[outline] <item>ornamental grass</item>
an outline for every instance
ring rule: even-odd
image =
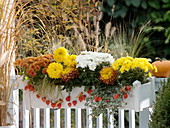
[[[22,25],[25,21],[25,14],[22,12],[25,11],[22,7],[18,8],[18,6],[20,3],[19,1],[3,0],[1,0],[0,5],[0,63],[1,61],[0,66],[0,126],[5,126],[9,124],[9,123],[13,123],[13,119],[8,110],[10,105],[8,104],[13,104],[11,100],[10,99],[13,89],[16,84],[15,83],[11,85],[10,81],[11,77],[11,75],[15,75],[15,72],[13,68],[13,63],[15,60],[16,51],[17,43],[18,40],[21,39],[22,31]],[[28,64],[24,63],[22,63],[21,67],[27,68],[28,66]],[[18,62],[19,64],[21,60],[18,60]],[[7,120],[7,119],[11,119],[12,120]]]

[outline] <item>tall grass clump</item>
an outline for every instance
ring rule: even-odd
[[[9,113],[8,111],[9,107],[9,103],[11,103],[10,99],[10,95],[11,95],[13,90],[14,84],[12,86],[10,83],[10,75],[12,71],[13,63],[15,60],[16,45],[18,40],[20,39],[22,34],[21,32],[22,28],[21,25],[23,24],[25,17],[24,19],[24,14],[21,12],[23,11],[22,8],[17,8],[19,3],[19,1],[5,0],[1,0],[0,5],[0,126],[5,126],[9,123],[13,123],[12,120],[8,120],[13,118],[9,118]],[[16,21],[15,23],[16,19],[18,19],[17,22]],[[20,12],[20,16],[18,15]]]
[[[89,1],[81,0],[58,0],[57,2],[52,0],[46,1],[47,0],[37,1],[31,0],[26,0],[21,4],[25,4],[25,11],[27,22],[25,22],[24,26],[24,37],[20,41],[18,46],[19,52],[19,57],[30,56],[37,56],[42,54],[51,53],[58,47],[63,46],[67,48],[71,53],[78,54],[82,51],[86,50],[91,51],[110,52],[116,59],[123,56],[127,56],[138,57],[147,56],[145,49],[146,43],[146,36],[145,31],[148,25],[148,23],[140,28],[139,29],[131,30],[128,25],[122,24],[114,24],[113,22],[109,22],[105,24],[105,30],[102,30],[103,26],[101,26],[103,14],[101,10],[102,2],[90,0]],[[114,15],[114,8],[113,13]]]
[[[147,30],[149,25],[149,23],[147,23],[139,28],[133,29],[129,28],[131,27],[129,26],[124,23],[116,25],[115,26],[114,33],[112,34],[108,40],[109,46],[109,50],[110,48],[111,54],[112,54],[117,58],[124,56],[139,57],[148,57],[149,55],[149,54],[146,49],[147,41],[148,37],[149,39],[149,34],[147,34]]]
[[[43,0],[39,1],[29,0],[25,0],[26,8],[24,13],[27,15],[26,20],[27,18],[27,22],[23,25],[28,27],[24,27],[25,31],[23,32],[25,36],[20,41],[18,46],[20,55],[18,55],[22,57],[21,55],[31,56],[35,56],[48,53],[51,52],[57,47],[62,45],[74,52],[77,52],[76,48],[83,50],[87,49],[83,43],[81,37],[78,33],[74,31],[75,29],[80,30],[80,25],[81,23],[81,27],[87,26],[89,18],[91,18],[93,15],[97,13],[95,6],[97,6],[91,1],[86,2],[85,0],[79,1],[81,0],[60,0],[56,1],[50,0]],[[87,17],[88,15],[89,17],[88,19]]]

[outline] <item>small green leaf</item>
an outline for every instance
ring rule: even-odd
[[[146,9],[147,7],[147,5],[146,1],[142,1],[142,5],[141,3],[142,8]]]
[[[131,1],[132,0],[125,0],[126,5],[129,6],[132,4]]]
[[[107,0],[108,5],[111,7],[114,5],[115,1],[116,0]]]
[[[162,2],[166,3],[170,3],[170,0],[162,0]]]
[[[162,8],[170,8],[170,3],[166,4],[164,4],[163,3]]]
[[[158,1],[148,1],[148,4],[152,7],[156,9],[160,9],[160,2]]]
[[[168,10],[164,16],[164,20],[168,20],[170,23],[170,9],[169,12]]]
[[[123,18],[125,17],[128,10],[127,7],[123,6],[121,6],[123,7],[119,9],[119,10],[114,13],[113,17],[119,17],[119,16]]]
[[[170,37],[165,40],[165,44],[169,44],[170,42]],[[169,52],[169,49],[168,50]]]
[[[132,0],[132,5],[136,6],[134,7],[139,7],[141,2],[140,0]]]

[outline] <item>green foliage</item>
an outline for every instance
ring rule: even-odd
[[[151,115],[151,119],[149,123],[149,128],[169,128],[170,126],[170,120],[169,122],[170,116],[170,80],[169,78],[167,82],[163,81],[165,82],[163,82],[161,87],[163,87],[159,89],[159,92],[156,99],[156,102],[153,109],[153,113]]]
[[[134,70],[130,69],[129,71],[125,71],[124,73],[119,73],[118,77],[122,79],[120,79],[120,84],[125,85],[131,85],[131,83],[132,83],[136,80],[140,81],[143,85],[144,83],[149,82],[147,80],[148,76],[142,69],[138,68],[137,68]]]
[[[113,21],[113,23],[115,18],[118,22],[122,20],[122,19],[126,22],[130,22],[131,26],[134,28],[146,23],[147,21],[151,21],[151,24],[154,25],[150,27],[152,30],[152,36],[149,42],[148,51],[153,50],[151,51],[155,51],[155,54],[152,55],[157,56],[161,56],[165,58],[169,57],[170,55],[170,51],[166,49],[168,48],[167,47],[170,42],[170,25],[169,27],[170,21],[170,0],[113,0],[112,2],[108,2],[108,0],[104,0],[103,9],[104,7],[103,12],[109,16],[114,18]],[[162,50],[163,52],[164,53],[159,53],[156,51],[160,51]],[[112,7],[114,7],[114,11],[113,12]],[[154,49],[153,47],[159,47]],[[165,49],[164,52],[162,49]],[[161,47],[163,48],[160,49],[160,47]]]

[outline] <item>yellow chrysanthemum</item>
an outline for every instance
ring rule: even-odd
[[[47,72],[50,78],[61,78],[61,75],[63,71],[63,66],[61,64],[57,63],[50,63],[47,69]]]
[[[117,71],[115,70],[111,67],[104,67],[100,72],[100,78],[98,79],[102,80],[100,81],[106,84],[114,84],[115,79],[116,81]]]
[[[75,67],[77,63],[76,64],[76,59],[77,55],[69,55],[65,61],[64,59],[64,65],[68,66],[69,67]]]
[[[54,60],[57,62],[62,62],[67,59],[68,53],[67,49],[63,48],[65,47],[61,47],[57,49],[54,51]]]
[[[134,58],[134,59],[130,57],[123,57],[115,61],[112,65],[113,68],[117,70],[120,70],[121,73],[125,72],[123,71],[128,71],[130,69],[134,69],[138,67],[139,68],[143,70],[145,71],[143,72],[148,72],[149,70],[153,70],[154,68],[148,61],[146,58]]]
[[[149,72],[148,75],[150,77],[153,75]]]
[[[124,71],[124,68],[125,70],[129,70],[131,68],[131,63],[133,61],[133,58],[132,57],[122,57],[116,60],[116,61],[114,61],[114,63],[112,64],[113,69],[118,70],[123,66],[126,66],[121,69],[122,70],[122,72]],[[126,67],[127,66],[127,67]]]
[[[112,77],[112,73],[113,73],[112,69],[109,67],[105,67],[107,68],[103,68],[100,72],[101,77],[104,79],[108,79]]]
[[[156,66],[154,64],[153,69],[154,72],[158,72],[158,70]]]

